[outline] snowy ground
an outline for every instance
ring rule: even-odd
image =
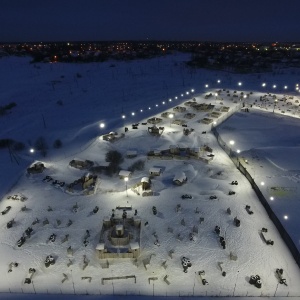
[[[133,122],[145,122],[149,116],[160,116],[160,113],[194,97],[199,102],[213,103],[217,110],[223,104],[230,107],[229,115],[243,104],[231,98],[239,80],[243,80],[243,91],[254,91],[244,102],[252,105],[262,94],[259,78],[249,75],[242,78],[219,72],[201,71],[189,72],[181,63],[188,58],[183,54],[151,60],[118,63],[111,67],[111,63],[74,65],[54,64],[29,65],[25,58],[9,58],[0,60],[1,69],[7,71],[1,73],[1,105],[13,101],[17,103],[11,114],[1,118],[0,138],[14,138],[33,146],[36,137],[44,136],[50,147],[57,137],[64,143],[61,149],[49,149],[47,157],[43,158],[38,154],[23,153],[16,157],[19,163],[11,162],[9,154],[1,149],[0,195],[2,199],[0,206],[1,211],[8,205],[12,206],[11,210],[0,218],[1,231],[0,242],[1,263],[0,270],[3,275],[0,286],[2,292],[43,294],[47,293],[115,295],[122,294],[161,296],[300,296],[300,274],[299,269],[246,179],[237,170],[209,131],[210,125],[198,123],[207,113],[197,113],[195,118],[186,121],[195,131],[188,136],[183,135],[182,128],[166,119],[159,126],[166,127],[161,137],[151,137],[147,131],[148,125],[140,125],[137,130],[130,129]],[[277,101],[275,109],[276,115],[272,113],[274,98],[250,109],[250,113],[238,112],[221,125],[221,133],[224,140],[234,139],[241,152],[241,157],[248,158],[255,179],[265,181],[265,194],[272,185],[297,188],[299,166],[290,158],[297,153],[296,130],[278,128],[278,118],[290,128],[298,126],[298,119],[286,118],[284,114],[299,115],[296,106],[283,114],[279,111],[281,103]],[[142,221],[141,252],[137,267],[128,259],[111,259],[109,269],[103,268],[103,262],[96,257],[95,247],[98,243],[103,218],[119,205],[133,205]],[[125,169],[138,159],[145,159],[144,171],[135,172],[128,182],[128,197],[125,182],[116,176],[110,177],[101,174],[96,193],[90,196],[72,195],[41,180],[47,175],[70,183],[85,173],[68,166],[71,159],[88,159],[100,164],[105,161],[105,153],[112,148],[124,154],[129,150],[138,150],[136,159],[125,159],[121,168]],[[209,164],[194,160],[147,160],[146,155],[149,150],[168,149],[171,144],[194,148],[205,144],[211,147],[215,156]],[[299,203],[285,195],[280,201],[274,200],[274,211],[290,217],[285,225],[291,236],[297,240]],[[154,197],[140,197],[129,189],[146,175],[151,167],[162,167],[163,174],[153,180]],[[276,81],[278,88],[284,84],[295,86],[297,75],[285,70],[286,74],[272,75],[266,74],[263,79],[271,85]],[[26,167],[35,160],[42,160],[47,168],[43,174],[26,176]],[[124,124],[130,128],[123,139],[113,143],[103,141],[101,135],[110,131],[124,132]],[[33,234],[20,249],[15,243],[36,218],[41,221],[33,226]],[[136,283],[131,279],[101,284],[102,277],[136,275]],[[178,171],[184,171],[189,181],[183,186],[174,186],[172,180]],[[259,234],[262,227],[268,228],[269,237],[275,242],[274,246],[266,245]],[[249,276],[257,274],[261,276],[263,284],[260,290],[249,284]],[[276,268],[283,268],[288,286],[279,284],[275,274]],[[184,274],[180,262],[183,255],[191,259],[192,267]],[[33,284],[23,284],[30,267],[37,269]],[[220,226],[222,235],[226,240],[226,249],[222,249],[214,229],[216,225]],[[56,258],[56,264],[45,269],[44,260],[49,253]],[[6,197],[14,194],[22,194],[29,198],[26,202],[14,201]],[[205,269],[208,285],[202,285],[196,273]],[[204,94],[225,88],[219,96],[204,100]],[[85,248],[83,241],[86,230],[91,232],[90,242]],[[194,241],[188,240],[194,226],[199,229]],[[9,263],[16,261],[21,265],[7,273]],[[58,234],[55,243],[46,242],[52,233]],[[141,262],[152,255],[147,271]],[[237,228],[232,220],[236,215],[241,221],[241,226]],[[223,277],[217,262],[223,262],[222,266],[228,275]],[[5,224],[13,218],[16,223],[8,230]],[[229,260],[231,250],[238,256],[237,261]],[[182,200],[180,195],[190,193],[194,198]],[[69,257],[66,250],[70,245],[74,250],[74,255]],[[249,204],[254,213],[250,216],[244,208]],[[158,237],[161,246],[154,245],[154,232]],[[90,261],[83,271],[83,255]],[[89,214],[97,204],[100,208],[97,214]],[[159,209],[156,217],[152,213],[153,204]],[[284,146],[289,155],[282,155],[280,148]],[[288,132],[289,136],[283,140],[276,138]],[[79,208],[75,214],[71,208],[77,203]],[[69,233],[69,240],[64,243],[60,241]],[[99,122],[105,122],[106,128],[99,128]],[[69,278],[62,284],[63,272]],[[230,184],[233,179],[239,182],[235,187]],[[159,278],[149,284],[148,277]],[[162,279],[168,274],[169,285]],[[173,259],[168,254],[169,250],[174,250]],[[92,277],[91,283],[81,277]],[[229,190],[235,190],[235,195],[228,195]],[[210,195],[216,195],[218,199],[210,200]],[[74,223],[67,228],[69,218]],[[229,206],[232,212],[230,216],[226,211]],[[47,218],[50,224],[41,224]],[[178,203],[182,209],[176,213]],[[28,210],[20,211],[25,204]],[[70,258],[74,263],[67,267]],[[58,105],[57,100],[62,100],[63,105]],[[230,89],[230,98],[225,94]],[[167,268],[161,266],[165,260]],[[44,129],[43,116],[47,125]],[[47,211],[49,205],[54,211]],[[175,114],[181,118],[185,114]],[[205,219],[200,225],[200,217]],[[183,241],[178,241],[178,233]],[[220,119],[225,119],[225,112]],[[172,227],[173,233],[167,231]]]

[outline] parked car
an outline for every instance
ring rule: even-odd
[[[11,208],[11,206],[7,206],[1,213],[3,215],[7,214],[10,210]]]
[[[192,195],[188,194],[184,194],[180,197],[183,199],[192,199]]]

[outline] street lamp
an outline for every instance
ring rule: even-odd
[[[274,114],[275,108],[275,107],[277,103],[278,100],[276,98],[274,102],[273,112]]]
[[[172,114],[169,114],[168,116],[170,120],[170,128],[171,126],[171,122],[174,117],[174,114],[170,113]]]
[[[128,177],[126,177],[124,178],[126,190],[126,196],[128,197],[127,187]]]

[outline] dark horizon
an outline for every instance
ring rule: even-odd
[[[300,0],[277,1],[269,0],[232,0],[228,1],[220,0],[188,0],[184,2],[180,0],[125,0],[80,0],[64,1],[54,0],[50,1],[28,0],[2,0],[0,6],[0,43],[10,43],[64,41],[174,41],[195,41],[260,43],[279,42],[289,43],[300,40],[299,22]]]

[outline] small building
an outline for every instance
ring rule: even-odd
[[[193,113],[186,113],[184,116],[184,118],[191,119],[195,117],[195,114]]]
[[[176,119],[172,121],[172,124],[181,126],[186,125],[186,121],[181,119]]]
[[[173,183],[177,185],[182,185],[187,182],[187,178],[185,173],[183,172],[179,172],[181,173],[176,174],[174,178],[173,179]]]
[[[161,135],[163,133],[164,129],[164,127],[158,127],[155,125],[151,126],[153,127],[148,127],[148,132],[152,135]]]
[[[127,217],[127,212],[124,217],[124,210],[123,212],[123,216],[110,217],[106,217],[103,221],[99,242],[96,247],[97,254],[100,259],[117,258],[135,258],[139,257],[140,253],[140,235],[141,221],[139,218],[131,217]]]
[[[178,106],[174,107],[173,110],[175,112],[180,112],[178,113],[182,112],[185,112],[186,111],[186,107]]]
[[[162,122],[162,119],[161,118],[153,117],[147,120],[147,122],[151,124],[157,124]]]
[[[142,189],[143,191],[148,190],[151,188],[151,179],[148,177],[144,177],[141,179]]]
[[[83,161],[79,160],[76,160],[74,159],[70,161],[69,165],[72,167],[79,169],[88,169],[94,165],[94,163],[92,161],[88,160]]]
[[[126,153],[126,157],[129,158],[135,158],[137,155],[137,151],[135,150],[128,150]]]
[[[27,173],[30,174],[35,174],[42,173],[44,171],[45,167],[43,163],[39,162],[35,163],[31,166],[32,167],[27,168]]]
[[[132,172],[130,171],[125,170],[121,170],[118,175],[119,175],[120,180],[121,179],[128,178],[132,176]]]
[[[176,113],[170,112],[163,112],[161,115],[161,117],[166,118],[170,118],[170,116],[173,116],[174,118],[175,114]]]
[[[160,176],[162,172],[162,169],[157,167],[153,167],[149,169],[149,172],[150,176]]]

